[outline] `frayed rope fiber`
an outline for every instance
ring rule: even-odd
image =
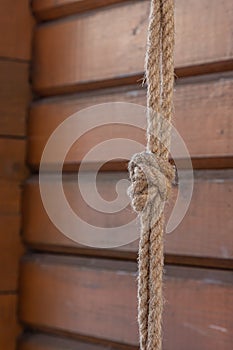
[[[162,350],[162,314],[163,306],[162,283],[164,259],[163,246],[164,216],[164,205],[168,197],[172,182],[175,177],[175,170],[168,160],[170,144],[170,135],[171,131],[170,124],[172,118],[173,108],[174,63],[173,59],[174,51],[174,5],[173,0],[151,0],[151,6],[148,35],[148,41],[146,59],[146,79],[148,87],[147,98],[147,118],[148,122],[147,135],[147,151],[134,155],[129,164],[129,169],[131,184],[129,191],[133,207],[140,217],[141,230],[138,262],[139,266],[138,289],[138,314],[140,345],[140,350]]]

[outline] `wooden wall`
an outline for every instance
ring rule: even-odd
[[[21,185],[26,176],[25,156],[26,144],[26,120],[30,96],[29,79],[29,71],[31,47],[32,18],[30,12],[28,0],[15,1],[11,0],[4,0],[1,2],[0,25],[0,83],[1,87],[0,94],[0,229],[0,273],[1,277],[0,284],[0,349],[15,350],[16,338],[20,331],[19,325],[17,321],[18,297],[18,285],[19,259],[23,252],[23,248],[20,237],[21,223]]]
[[[46,141],[53,130],[72,113],[94,104],[112,101],[124,101],[146,105],[146,91],[139,86],[143,73],[149,1],[33,0],[32,7],[38,22],[35,31],[32,83],[37,98],[31,106],[28,127],[28,162],[34,174],[25,184],[23,202],[23,239],[29,250],[21,263],[20,292],[20,318],[25,327],[25,332],[19,343],[19,350],[83,349],[88,350],[121,349],[138,349],[138,342],[136,311],[137,242],[121,248],[105,250],[84,247],[71,241],[59,232],[49,219],[43,207],[40,197],[38,178],[39,163]],[[175,124],[186,142],[190,152],[195,170],[195,186],[191,205],[183,222],[172,235],[166,237],[165,248],[166,253],[164,333],[164,350],[211,350],[215,349],[230,350],[233,344],[232,328],[233,282],[232,202],[233,182],[233,121],[232,117],[233,103],[233,13],[231,0],[176,0],[176,43],[175,62],[177,79],[175,95]],[[75,171],[82,157],[95,141],[101,141],[101,132],[92,133],[92,139],[86,137],[72,148],[66,158],[64,182],[64,189],[73,209],[80,214],[88,209],[76,191]],[[99,177],[100,188],[108,199],[119,176],[126,177],[126,163],[118,161],[109,165]],[[110,219],[105,215],[91,214],[92,219],[102,225],[114,225],[125,218],[126,214]],[[53,185],[56,181],[56,174],[50,173],[47,180],[51,182],[51,195],[56,195]],[[90,189],[87,178],[85,186],[87,194]],[[113,128],[107,131],[113,135],[118,132]],[[129,131],[128,138],[135,136]]]

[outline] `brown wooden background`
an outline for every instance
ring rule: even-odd
[[[38,168],[43,148],[51,132],[71,114],[88,106],[104,102],[123,101],[146,105],[146,92],[140,86],[143,73],[149,1],[99,0],[32,0],[32,9],[37,21],[34,30],[31,79],[34,97],[30,107],[27,125],[27,161],[32,173],[23,187],[23,220],[22,235],[27,251],[21,262],[19,281],[19,301],[16,300],[17,282],[17,264],[21,251],[19,240],[20,215],[19,196],[19,184],[26,174],[23,165],[25,142],[25,117],[29,98],[28,71],[31,25],[27,1],[21,2],[19,12],[15,11],[14,21],[1,24],[10,34],[1,40],[1,78],[5,88],[0,94],[2,113],[1,123],[0,154],[2,158],[0,216],[3,227],[1,236],[2,246],[1,265],[4,284],[0,293],[0,325],[3,330],[0,336],[0,343],[6,350],[15,348],[13,335],[20,333],[16,321],[16,304],[23,331],[17,345],[20,350],[70,350],[138,349],[136,290],[136,267],[137,243],[120,248],[107,250],[86,248],[71,241],[59,232],[47,217],[40,198],[38,179]],[[175,124],[189,148],[195,170],[195,186],[191,205],[182,223],[171,236],[166,237],[165,248],[166,255],[164,333],[164,350],[231,350],[233,345],[233,275],[232,204],[233,182],[233,9],[231,0],[176,0],[176,43],[175,62],[177,79],[175,93]],[[73,146],[67,156],[65,165],[64,190],[74,210],[82,214],[88,209],[75,191],[77,164],[94,143],[101,141],[101,134],[120,132],[110,128],[96,131]],[[117,178],[127,176],[125,162],[110,163],[99,176],[99,186],[105,198],[111,199]],[[92,213],[90,218],[102,225],[114,225],[117,220],[124,220],[126,213],[112,219]],[[15,2],[6,0],[5,11],[10,11]],[[50,172],[51,190],[57,176]],[[128,138],[135,137],[133,131],[128,130]],[[86,192],[90,191],[87,177]],[[9,259],[8,250],[13,252]],[[8,322],[13,330],[9,331]],[[12,22],[15,26],[13,35]]]
[[[23,246],[20,238],[21,216],[21,190],[22,182],[26,177],[27,174],[25,165],[26,135],[26,119],[29,100],[30,102],[29,73],[29,66],[31,50],[32,17],[29,7],[28,0],[15,1],[13,0],[1,0],[0,23],[0,114],[0,226],[1,230],[0,237],[0,349],[10,350],[15,348],[16,344],[16,337],[21,331],[18,321],[18,281],[19,259],[23,252]]]

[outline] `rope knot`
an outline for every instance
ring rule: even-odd
[[[132,157],[128,167],[130,176],[131,184],[128,190],[128,193],[131,199],[133,209],[138,213],[149,208],[152,208],[158,218],[161,215],[165,202],[168,198],[169,193],[171,186],[171,184],[175,177],[175,169],[168,161],[150,152],[144,151],[144,152],[136,154]]]

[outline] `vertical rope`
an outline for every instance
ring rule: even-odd
[[[146,78],[148,87],[147,102],[148,112],[147,117],[148,121],[147,138],[147,151],[134,155],[129,165],[131,184],[129,191],[133,208],[139,213],[141,224],[141,231],[138,263],[139,267],[138,290],[138,316],[141,350],[162,350],[162,313],[163,307],[162,284],[164,257],[163,249],[164,203],[167,199],[175,171],[168,161],[170,142],[170,122],[172,118],[173,104],[174,66],[173,60],[174,42],[174,5],[173,0],[151,0],[151,6],[146,59]]]

